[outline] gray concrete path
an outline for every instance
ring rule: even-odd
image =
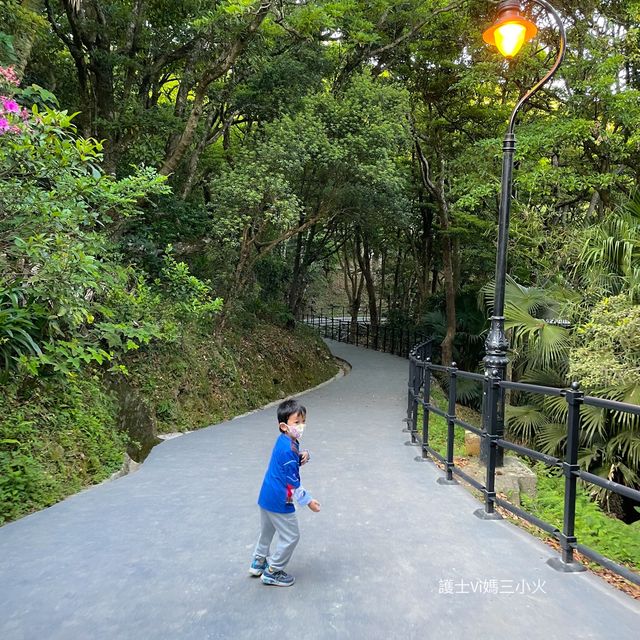
[[[255,501],[277,429],[274,408],[171,440],[157,447],[137,473],[80,493],[57,505],[0,529],[0,639],[5,640],[88,640],[250,638],[356,639],[423,638],[488,639],[639,638],[639,604],[591,574],[559,574],[545,564],[554,551],[506,521],[481,521],[471,514],[480,504],[461,487],[436,484],[441,474],[432,464],[413,462],[417,450],[403,445],[407,435],[402,433],[408,365],[406,360],[331,342],[332,351],[353,364],[352,374],[303,396],[309,412],[303,444],[312,451],[312,460],[302,471],[304,485],[323,503],[319,515],[305,509],[300,512],[302,538],[288,569],[298,580],[292,588],[266,587],[246,573],[258,530],[258,513]]]

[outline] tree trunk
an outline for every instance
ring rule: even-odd
[[[361,236],[361,243],[362,251],[357,251],[357,259],[362,273],[364,277],[368,296],[370,323],[374,325],[378,325],[377,300],[374,278],[372,273],[371,260],[371,253],[368,240],[365,236]]]
[[[288,302],[289,309],[297,320],[297,307],[299,303],[302,274],[301,273],[302,252],[303,244],[303,234],[301,233],[296,236],[296,246],[291,284],[289,289]],[[299,227],[304,223],[304,212],[301,212],[299,220]]]
[[[436,202],[439,216],[442,238],[443,272],[445,284],[447,331],[441,344],[442,352],[442,363],[447,366],[453,361],[453,344],[456,332],[456,317],[455,298],[456,290],[454,264],[454,253],[453,244],[449,232],[450,225],[448,203],[445,196],[444,169],[444,161],[441,160],[440,173],[440,179],[436,185],[431,178],[429,164],[417,140],[416,141],[416,149],[421,171],[422,182]]]
[[[219,56],[205,71],[198,83],[195,92],[191,111],[181,134],[174,147],[167,155],[159,171],[163,175],[169,175],[175,172],[177,167],[190,145],[202,113],[209,86],[216,80],[226,74],[244,50],[269,12],[272,4],[272,0],[264,0],[252,19],[244,33],[235,40],[224,53]]]

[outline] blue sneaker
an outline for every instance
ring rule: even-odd
[[[286,587],[292,586],[296,579],[282,570],[277,570],[273,571],[269,566],[264,571],[261,579],[263,584]]]
[[[267,567],[267,562],[266,558],[254,557],[249,570],[250,574],[257,577],[261,576]]]

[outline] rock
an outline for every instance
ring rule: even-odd
[[[471,432],[465,431],[464,445],[465,451],[466,456],[473,456],[477,457],[480,453],[480,448],[481,438],[476,434]]]
[[[514,456],[504,456],[504,466],[496,468],[495,483],[495,492],[505,494],[510,502],[518,506],[522,503],[520,498],[523,493],[531,497],[536,497],[536,475],[527,465]],[[465,472],[484,485],[486,480],[486,466],[477,458],[471,458],[464,468]]]
[[[115,380],[109,380],[109,387],[116,396],[119,410],[119,428],[128,434],[130,441],[127,452],[129,459],[135,463],[141,463],[155,445],[161,442],[157,435],[155,415],[142,399],[136,389],[132,387],[126,379],[122,378]]]
[[[135,462],[126,452],[124,455],[124,460],[121,469],[114,473],[110,476],[109,480],[113,480],[135,472],[142,466],[142,463]]]

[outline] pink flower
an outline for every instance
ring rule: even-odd
[[[0,99],[6,111],[12,113],[20,113],[20,108],[17,102],[11,99],[6,98],[2,96]]]
[[[6,118],[0,117],[0,133],[3,133],[11,129],[11,126],[9,122]]]
[[[18,87],[20,81],[17,75],[12,67],[4,67],[0,66],[0,78],[4,78],[7,83]]]

